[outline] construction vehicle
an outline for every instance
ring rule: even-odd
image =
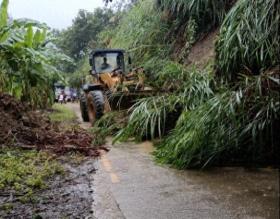
[[[127,108],[133,103],[136,98],[142,97],[151,94],[152,88],[144,85],[145,76],[143,68],[138,68],[132,69],[132,62],[130,56],[127,55],[124,50],[118,49],[99,49],[97,50],[93,50],[90,54],[89,62],[91,67],[90,73],[86,80],[86,84],[83,85],[83,93],[80,98],[80,104],[81,114],[84,121],[89,121],[93,124],[97,120],[101,118],[105,113],[111,111],[111,110]],[[125,67],[127,63],[128,68]]]

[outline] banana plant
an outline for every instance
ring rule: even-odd
[[[52,40],[51,35],[48,31],[48,27],[35,21],[26,19],[21,19],[9,21],[7,12],[9,0],[3,0],[0,10],[0,91],[9,93],[24,101],[29,101],[33,107],[45,107],[53,101],[52,86],[54,81],[61,79],[61,72],[57,69],[56,64],[60,62],[73,62],[70,58],[62,53],[51,41]]]

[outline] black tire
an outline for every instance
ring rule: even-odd
[[[88,113],[87,102],[85,94],[82,94],[80,98],[80,109],[82,118],[84,122],[89,122],[89,117]]]
[[[95,123],[94,122],[102,117],[104,113],[105,101],[102,91],[96,90],[98,91],[93,91],[89,92],[88,97],[88,107],[89,119],[91,123]]]

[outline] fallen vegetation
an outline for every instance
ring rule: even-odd
[[[239,0],[226,16],[220,29],[220,34],[216,46],[216,66],[218,75],[223,78],[230,81],[237,80],[240,73],[251,75],[259,75],[267,70],[277,66],[280,62],[279,54],[280,50],[280,30],[279,26],[280,12],[280,4],[278,0],[260,0],[252,2],[247,0]]]
[[[54,217],[66,216],[80,216],[87,217],[90,213],[91,200],[90,176],[95,171],[94,164],[94,160],[90,161],[87,157],[94,157],[99,156],[99,148],[93,144],[94,136],[85,130],[78,128],[74,115],[70,116],[67,115],[68,120],[61,122],[57,120],[64,118],[68,111],[65,106],[55,106],[55,110],[50,115],[54,113],[56,122],[52,121],[48,118],[49,113],[41,111],[32,111],[30,106],[22,103],[9,95],[0,93],[0,98],[0,199],[0,215],[4,217],[16,217],[22,216],[26,218],[56,216]],[[84,190],[80,190],[81,184]]]
[[[229,1],[178,1],[162,0],[158,1],[140,1],[123,17],[118,26],[114,29],[115,35],[110,35],[107,31],[101,34],[102,38],[111,37],[107,46],[124,48],[130,51],[136,61],[136,65],[144,66],[149,83],[155,87],[167,89],[172,92],[139,100],[131,109],[128,124],[115,136],[115,142],[127,140],[133,138],[138,140],[144,137],[155,138],[160,138],[155,155],[157,160],[162,163],[167,163],[179,168],[203,167],[221,164],[277,164],[279,160],[279,138],[277,134],[279,130],[279,92],[280,88],[279,75],[279,26],[280,6],[279,1],[258,0],[253,3],[249,0]],[[202,42],[205,35],[218,31],[217,38],[212,37],[211,46],[216,40],[215,49],[216,55],[209,58],[208,66],[199,66],[200,72],[197,67],[186,61],[196,42]],[[195,59],[199,60],[205,54],[197,54]]]
[[[113,136],[115,135],[122,129],[126,126],[128,118],[128,115],[126,111],[120,111],[116,112],[110,112],[105,114],[101,119],[97,121],[91,129],[89,129],[89,132],[94,134],[96,136],[94,139],[93,144],[96,145],[102,145],[106,143],[106,137],[109,136]]]
[[[68,152],[75,151],[91,156],[99,156],[98,148],[92,145],[94,137],[86,131],[76,126],[69,130],[60,130],[60,128],[52,123],[47,116],[42,115],[39,111],[31,111],[29,107],[7,94],[0,94],[0,145],[11,145],[17,147],[28,149],[46,150],[51,151],[57,154],[64,154]]]
[[[279,99],[279,91],[280,85],[277,79],[279,72],[270,71],[260,76],[253,77],[247,77],[238,84],[236,90],[231,90],[226,87],[199,106],[192,110],[185,109],[180,116],[175,128],[158,146],[156,154],[158,161],[171,164],[179,168],[192,167],[204,167],[213,163],[220,164],[229,164],[233,165],[244,164],[263,164],[267,163],[276,164],[280,158],[279,155],[279,138],[276,130],[279,130],[279,112],[280,108]]]

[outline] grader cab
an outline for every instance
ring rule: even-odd
[[[132,69],[131,66],[132,65],[130,57],[126,55],[125,51],[120,49],[100,49],[92,51],[89,60],[91,67],[90,73],[86,80],[86,84],[83,85],[83,93],[80,99],[80,106],[82,117],[84,121],[89,121],[93,124],[97,120],[101,118],[105,113],[115,109],[126,108],[132,105],[135,99],[147,94],[153,89],[144,85],[144,81],[145,77],[143,68],[138,68]],[[125,67],[127,63],[128,68]]]

